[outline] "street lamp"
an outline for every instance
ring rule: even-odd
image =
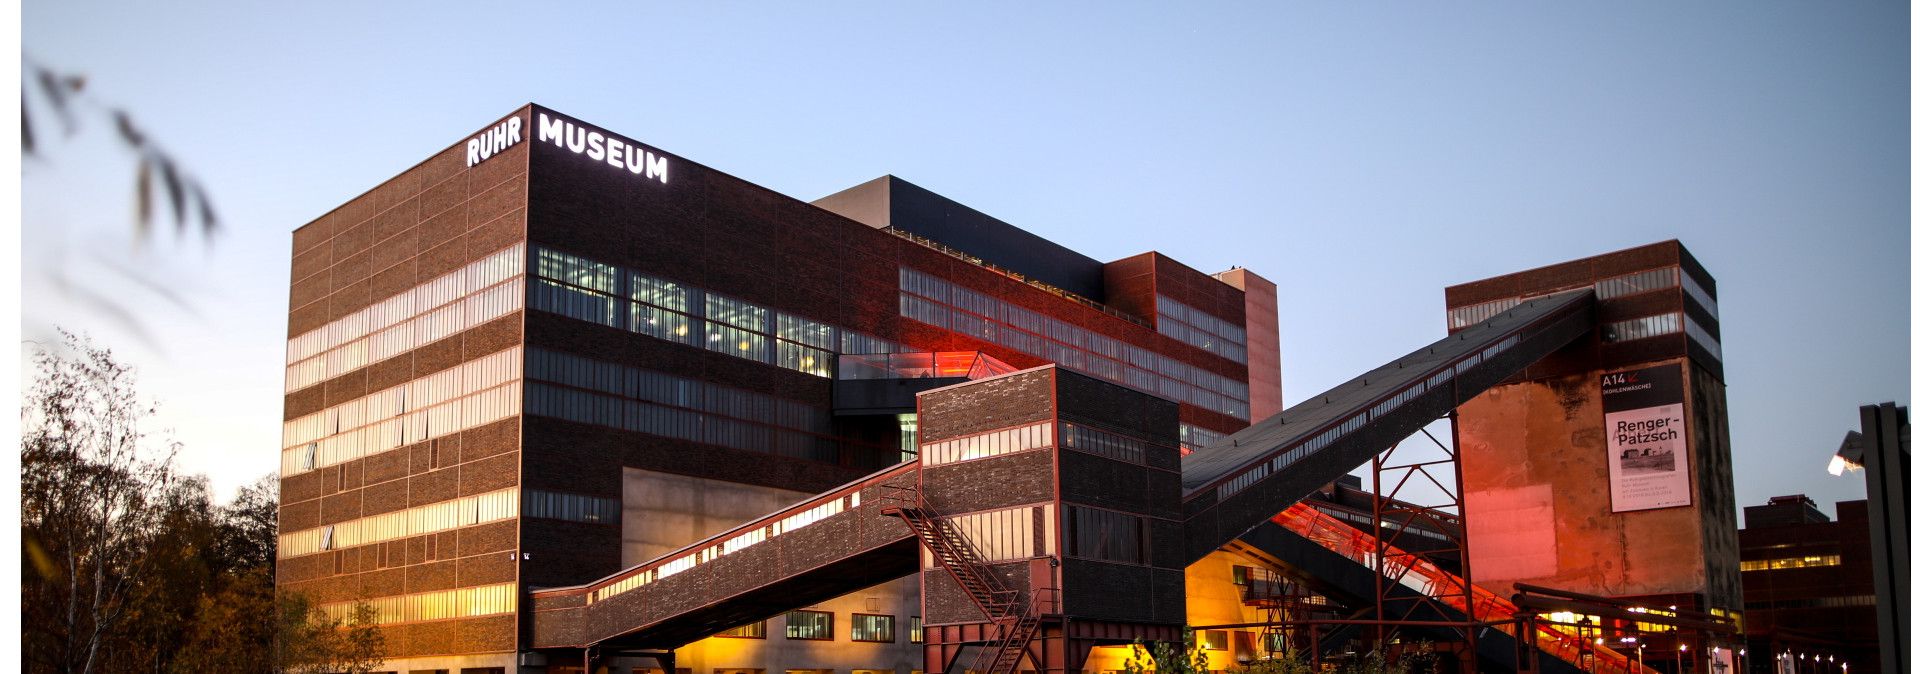
[[[1621,639],[1622,643],[1632,645],[1635,649],[1637,664],[1636,672],[1644,674],[1645,670],[1644,661],[1644,644],[1636,637],[1629,636]]]
[[[1682,658],[1687,648],[1687,644],[1681,643],[1678,650],[1675,654],[1675,670],[1676,674],[1682,671]]]

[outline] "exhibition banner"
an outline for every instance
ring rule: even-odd
[[[1612,509],[1613,513],[1691,505],[1691,484],[1682,371],[1679,363],[1605,374],[1602,380],[1602,405],[1606,429]]]

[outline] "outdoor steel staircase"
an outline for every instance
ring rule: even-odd
[[[1382,557],[1389,569],[1376,568],[1376,542],[1373,536],[1301,501],[1271,519],[1278,525],[1373,571],[1399,580],[1402,585],[1439,600],[1464,615],[1469,614],[1468,597],[1472,598],[1471,614],[1478,619],[1499,622],[1494,629],[1517,638],[1520,623],[1513,622],[1518,610],[1512,602],[1476,585],[1468,586],[1463,579],[1418,556],[1405,554],[1389,546]],[[1579,636],[1552,625],[1535,623],[1531,642],[1544,654],[1577,666],[1580,670],[1602,674],[1640,674],[1645,671],[1624,654],[1596,644],[1585,644]]]
[[[902,518],[940,566],[946,570],[996,628],[998,638],[988,642],[976,653],[969,670],[978,674],[1009,674],[1015,670],[1040,626],[1040,606],[1030,594],[1008,587],[1004,579],[994,573],[977,549],[953,524],[918,496],[917,490],[895,487],[889,500],[896,504],[882,510],[883,514]]]

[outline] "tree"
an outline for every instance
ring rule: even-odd
[[[46,350],[33,358],[39,372],[23,403],[22,474],[22,538],[30,564],[23,580],[23,658],[34,669],[90,674],[102,664],[103,647],[117,634],[152,564],[144,552],[159,529],[162,511],[153,507],[171,483],[176,444],[151,438],[140,426],[155,414],[155,406],[138,399],[132,368],[115,360],[111,352],[62,330],[67,355]]]
[[[39,371],[23,402],[22,469],[22,538],[23,542],[22,615],[23,667],[29,671],[77,674],[110,671],[260,673],[367,672],[383,663],[385,647],[372,605],[358,601],[345,616],[330,616],[299,595],[276,592],[273,575],[277,544],[277,477],[269,475],[248,486],[228,506],[215,505],[204,476],[177,477],[170,466],[177,446],[151,438],[140,428],[155,411],[136,394],[132,370],[86,340],[63,332],[65,350],[40,353],[33,360]]]
[[[1177,645],[1167,642],[1154,642],[1150,655],[1137,639],[1132,646],[1132,655],[1125,663],[1125,674],[1146,674],[1151,671],[1157,674],[1209,674],[1208,659],[1204,649],[1194,648],[1194,635],[1191,626],[1183,629],[1183,642]]]

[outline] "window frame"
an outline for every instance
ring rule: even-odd
[[[759,621],[738,626],[722,632],[713,634],[711,638],[744,639],[754,639],[765,640],[767,637],[766,623],[769,621],[763,619]],[[732,632],[749,626],[756,624],[759,628],[757,636],[751,635],[730,634],[727,632]]]
[[[784,616],[784,634],[788,640],[823,641],[834,641],[834,613],[830,611],[824,611],[801,609],[787,612]],[[800,613],[821,615],[825,616],[825,636],[806,637],[794,636],[794,625],[792,621],[793,616]]]
[[[898,624],[897,617],[891,614],[867,613],[855,612],[850,614],[850,622],[849,633],[850,641],[864,643],[898,643]],[[863,639],[859,637],[859,622],[860,618],[885,618],[887,626],[887,639]]]

